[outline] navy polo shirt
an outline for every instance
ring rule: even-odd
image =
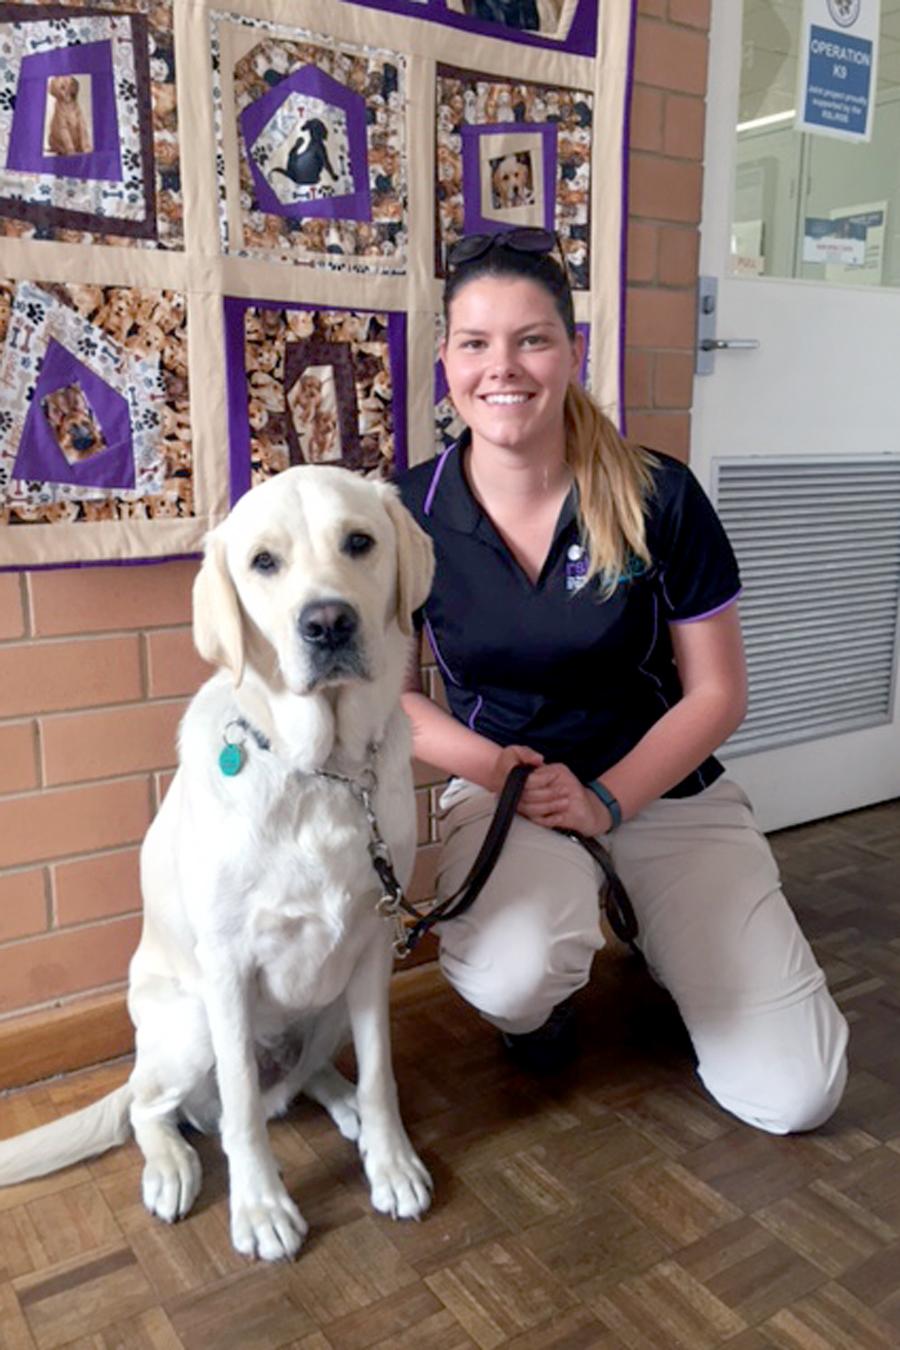
[[[713,507],[686,465],[655,451],[654,488],[647,503],[646,538],[652,561],[650,568],[636,559],[610,599],[602,599],[598,577],[584,585],[585,563],[579,537],[574,487],[564,503],[547,559],[535,584],[525,574],[476,500],[463,471],[467,435],[444,454],[403,474],[397,482],[404,502],[435,544],[436,570],[432,592],[416,620],[425,631],[444,679],[451,712],[456,718],[499,745],[526,744],[541,753],[548,762],[564,762],[584,783],[599,776],[629,751],[682,694],[667,624],[706,617],[735,601],[741,587],[735,557]],[[724,770],[712,756],[666,795],[690,796],[714,781]]]

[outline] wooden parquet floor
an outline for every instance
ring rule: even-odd
[[[493,1033],[426,968],[395,981],[395,1057],[407,1125],[436,1179],[435,1207],[422,1223],[394,1223],[372,1213],[356,1155],[319,1109],[301,1102],[271,1133],[288,1185],[312,1226],[297,1263],[269,1267],[237,1257],[229,1244],[224,1169],[216,1140],[201,1141],[206,1183],[192,1216],[173,1228],[149,1218],[139,1202],[140,1157],[133,1145],[46,1179],[0,1192],[0,1347],[16,1350],[366,1350],[378,1346],[400,1350],[648,1348],[759,1350],[880,1350],[900,1343],[900,802],[775,835],[787,889],[852,1026],[852,1077],[840,1113],[820,1132],[790,1139],[762,1135],[722,1114],[694,1080],[689,1044],[672,1005],[634,958],[614,947],[599,956],[592,985],[578,1000],[587,1046],[577,1064],[554,1082],[529,1080],[507,1065]],[[89,1101],[125,1078],[123,1062],[7,1097],[0,1104],[0,1133],[12,1133]]]

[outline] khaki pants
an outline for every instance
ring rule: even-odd
[[[715,1099],[738,1118],[774,1134],[811,1129],[825,1121],[837,1107],[846,1081],[847,1025],[827,990],[824,977],[781,891],[777,866],[741,789],[725,778],[692,798],[658,799],[604,840],[633,903],[640,928],[638,944],[653,974],[675,999],[693,1041],[701,1080]],[[473,908],[464,917],[440,926],[442,970],[460,994],[498,1028],[515,1034],[542,1026],[552,1008],[587,983],[593,954],[605,944],[598,922],[597,869],[585,851],[563,837],[516,816],[498,865]],[[486,832],[496,798],[472,784],[454,779],[442,797],[442,851],[438,895],[450,895],[462,882]]]

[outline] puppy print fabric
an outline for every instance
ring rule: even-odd
[[[123,288],[2,281],[0,291],[0,524],[42,524],[183,517],[193,513],[193,468],[186,357],[186,313],[183,295]]]
[[[507,80],[439,65],[437,72],[436,123],[436,259],[439,275],[447,247],[465,234],[531,226],[557,232],[573,288],[583,290],[589,286],[591,165],[593,132],[593,100],[590,92]]]
[[[405,141],[406,64],[402,54],[328,40],[306,31],[218,13],[212,15],[214,80],[220,159],[219,183],[221,239],[223,252],[285,262],[364,271],[405,271],[408,240]]]
[[[461,236],[536,227],[554,232],[573,287],[576,321],[587,339],[595,315],[604,327],[582,376],[613,416],[619,407],[622,331],[621,238],[630,32],[636,0],[111,0],[0,1],[0,569],[198,555],[206,533],[244,491],[294,464],[335,465],[379,479],[431,456],[461,432],[438,357],[446,251]]]
[[[177,249],[184,243],[171,4],[163,0],[124,0],[122,4],[0,5],[0,234],[8,237]]]
[[[275,306],[229,298],[226,302],[226,322],[229,328],[230,440],[232,448],[232,497],[295,464],[329,463],[357,470],[369,476],[384,477],[406,466],[405,413],[402,390],[405,361],[405,318],[401,315],[374,312]]]
[[[557,46],[567,51],[591,55],[596,53],[596,0],[362,0],[374,7],[405,14],[415,14],[425,20],[452,25],[475,34],[501,36],[507,40],[543,46]]]

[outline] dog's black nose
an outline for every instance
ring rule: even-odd
[[[354,640],[358,627],[358,616],[353,607],[343,601],[312,602],[303,608],[299,616],[298,625],[302,640],[316,648],[334,651],[347,646]]]

